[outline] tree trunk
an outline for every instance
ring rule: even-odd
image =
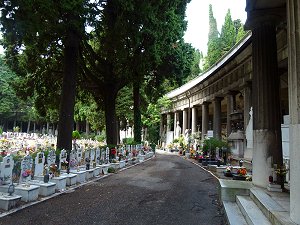
[[[66,149],[69,154],[72,147],[72,133],[74,125],[74,111],[76,88],[76,82],[78,62],[79,39],[77,35],[73,30],[69,30],[67,34],[64,52],[64,75],[63,79],[62,92],[60,104],[60,110],[58,128],[57,149]]]
[[[89,135],[90,133],[90,128],[89,123],[90,122],[86,121],[86,134]]]
[[[133,90],[134,106],[134,141],[137,143],[141,143],[141,127],[142,129],[141,123],[141,119],[140,102],[141,101],[140,94],[140,84],[137,82],[135,82],[133,86]]]
[[[105,113],[106,133],[106,141],[108,145],[117,145],[117,125],[116,110],[115,106],[116,102],[117,91],[115,91],[112,87],[110,91],[106,91],[103,96]]]
[[[31,122],[29,119],[27,127],[27,133],[31,132],[30,131],[30,128]]]

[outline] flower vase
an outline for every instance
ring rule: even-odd
[[[26,177],[24,177],[25,183],[22,185],[25,187],[30,187],[29,181],[30,179],[29,178],[31,177],[28,176]]]
[[[49,181],[49,174],[45,174],[44,177],[44,183],[48,183]]]

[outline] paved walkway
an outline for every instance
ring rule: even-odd
[[[218,201],[217,188],[218,183],[214,176],[188,161],[180,157],[173,155],[168,155],[158,154],[155,158],[136,166],[91,183],[82,186],[74,191],[60,195],[38,204],[33,205],[10,215],[0,218],[0,224],[11,225],[23,224],[27,225],[34,224],[52,225],[67,224],[92,224],[115,225],[154,225],[219,225],[224,224],[224,220],[221,207]]]

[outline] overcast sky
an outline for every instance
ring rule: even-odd
[[[212,4],[213,14],[217,21],[218,30],[220,31],[225,19],[226,12],[229,8],[231,12],[232,20],[239,19],[244,23],[247,15],[245,11],[246,4],[246,0],[193,0],[187,5],[186,16],[186,20],[188,21],[188,25],[187,30],[184,37],[185,41],[192,44],[192,46],[200,50],[206,55],[207,51],[208,34],[209,18],[208,14],[209,10],[209,4]]]

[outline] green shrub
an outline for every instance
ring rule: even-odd
[[[80,139],[80,135],[79,131],[76,130],[72,132],[72,139]]]
[[[116,171],[116,169],[112,167],[109,167],[108,169],[108,173],[115,173]]]

